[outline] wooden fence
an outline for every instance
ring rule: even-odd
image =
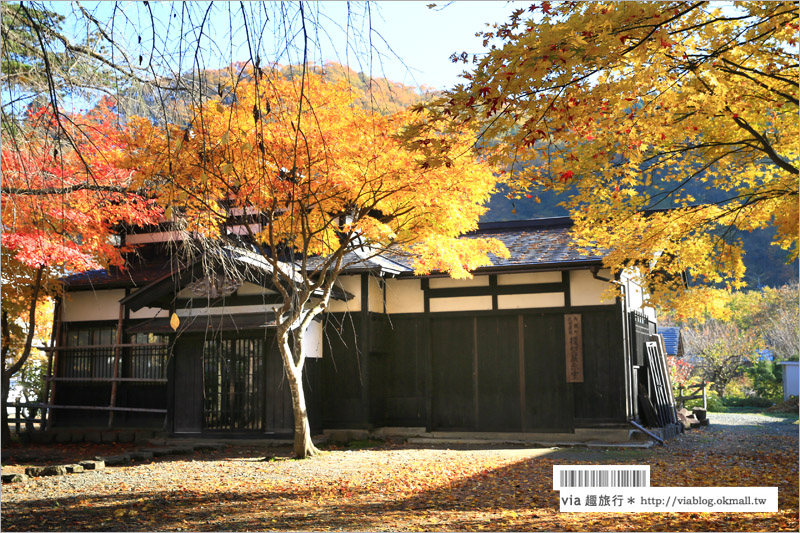
[[[686,401],[694,399],[698,399],[702,398],[702,403],[703,409],[707,409],[707,403],[706,382],[703,381],[699,384],[695,385],[691,385],[684,387],[682,384],[678,386],[679,392],[677,399],[681,408],[683,408]],[[684,395],[683,390],[691,391],[694,390],[695,392],[690,394]]]
[[[46,419],[46,412],[47,404],[41,403],[28,403],[20,402],[18,398],[14,403],[9,403],[8,406],[14,408],[14,416],[9,416],[9,424],[14,426],[16,434],[19,436],[23,423],[25,427],[25,431],[29,433],[34,431],[43,429]]]

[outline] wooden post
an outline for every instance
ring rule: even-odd
[[[120,304],[114,352],[113,379],[111,389],[110,406],[108,426],[109,428],[113,427],[114,417],[115,412],[113,408],[115,407],[118,384],[120,356],[121,350],[120,345],[122,342],[122,335],[124,312],[124,305]]]
[[[480,428],[480,413],[479,409],[480,403],[479,388],[478,337],[477,315],[472,319],[472,339],[473,355],[472,359],[473,377],[473,408],[474,417],[473,430],[476,431]]]
[[[522,432],[527,432],[527,418],[526,395],[525,347],[524,342],[525,337],[524,332],[524,317],[520,312],[517,316],[519,368],[520,402],[521,423],[520,427]]]
[[[15,427],[17,438],[20,434],[20,425],[21,411],[19,398],[16,398],[15,403]]]
[[[59,298],[55,302],[54,311],[53,330],[50,337],[55,340],[50,346],[55,349],[51,353],[52,357],[48,357],[48,364],[50,368],[48,373],[51,378],[55,376],[58,372],[59,358],[59,352],[58,348],[63,344],[64,339],[62,323],[63,319],[63,300]],[[46,389],[45,407],[43,407],[42,417],[44,420],[44,430],[49,431],[52,426],[53,411],[50,407],[55,403],[56,384],[56,380],[50,380],[50,384]]]
[[[703,379],[702,384],[702,395],[703,409],[707,410],[707,400],[706,387],[706,383]]]
[[[679,394],[678,401],[679,399],[680,408],[684,408],[684,402],[683,387],[683,383],[679,384]]]

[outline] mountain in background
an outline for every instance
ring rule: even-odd
[[[736,236],[742,239],[745,252],[744,261],[746,268],[745,280],[749,289],[758,289],[765,286],[777,287],[798,279],[798,260],[787,263],[789,253],[770,244],[776,232],[771,228],[749,232],[739,231]],[[489,211],[481,218],[481,222],[489,222],[523,220],[535,218],[560,217],[569,216],[567,210],[559,204],[567,199],[568,193],[558,194],[552,191],[545,191],[538,194],[539,204],[533,199],[510,200],[507,196],[508,190],[502,190],[492,196],[488,204]],[[658,207],[670,207],[667,205],[659,205]]]

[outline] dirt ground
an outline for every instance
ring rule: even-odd
[[[689,432],[651,449],[595,448],[449,448],[419,447],[389,442],[370,447],[331,447],[319,456],[303,461],[290,460],[288,448],[228,447],[224,449],[155,459],[88,473],[44,478],[2,485],[2,529],[8,531],[236,531],[278,530],[457,531],[537,531],[541,530],[582,531],[652,530],[659,531],[798,531],[798,427],[793,417],[711,414],[711,426]],[[552,471],[555,464],[650,464],[652,486],[779,486],[779,513],[559,513],[558,493],[552,490]],[[22,470],[28,465],[58,464],[125,452],[133,445],[56,445],[44,447],[11,447],[3,450],[3,473]]]

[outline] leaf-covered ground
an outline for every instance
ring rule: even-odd
[[[303,461],[288,459],[288,450],[236,447],[74,475],[35,479],[25,484],[5,484],[2,491],[2,528],[7,531],[165,531],[188,530],[239,531],[262,530],[430,530],[701,531],[798,531],[798,426],[793,421],[746,415],[760,424],[731,425],[717,424],[681,435],[664,446],[647,449],[564,448],[560,449],[426,449],[391,443],[368,449],[332,449],[318,457]],[[551,489],[553,464],[650,464],[652,486],[779,486],[779,513],[559,513],[558,494]],[[96,450],[74,445],[51,450],[51,459],[71,453],[82,459]]]

